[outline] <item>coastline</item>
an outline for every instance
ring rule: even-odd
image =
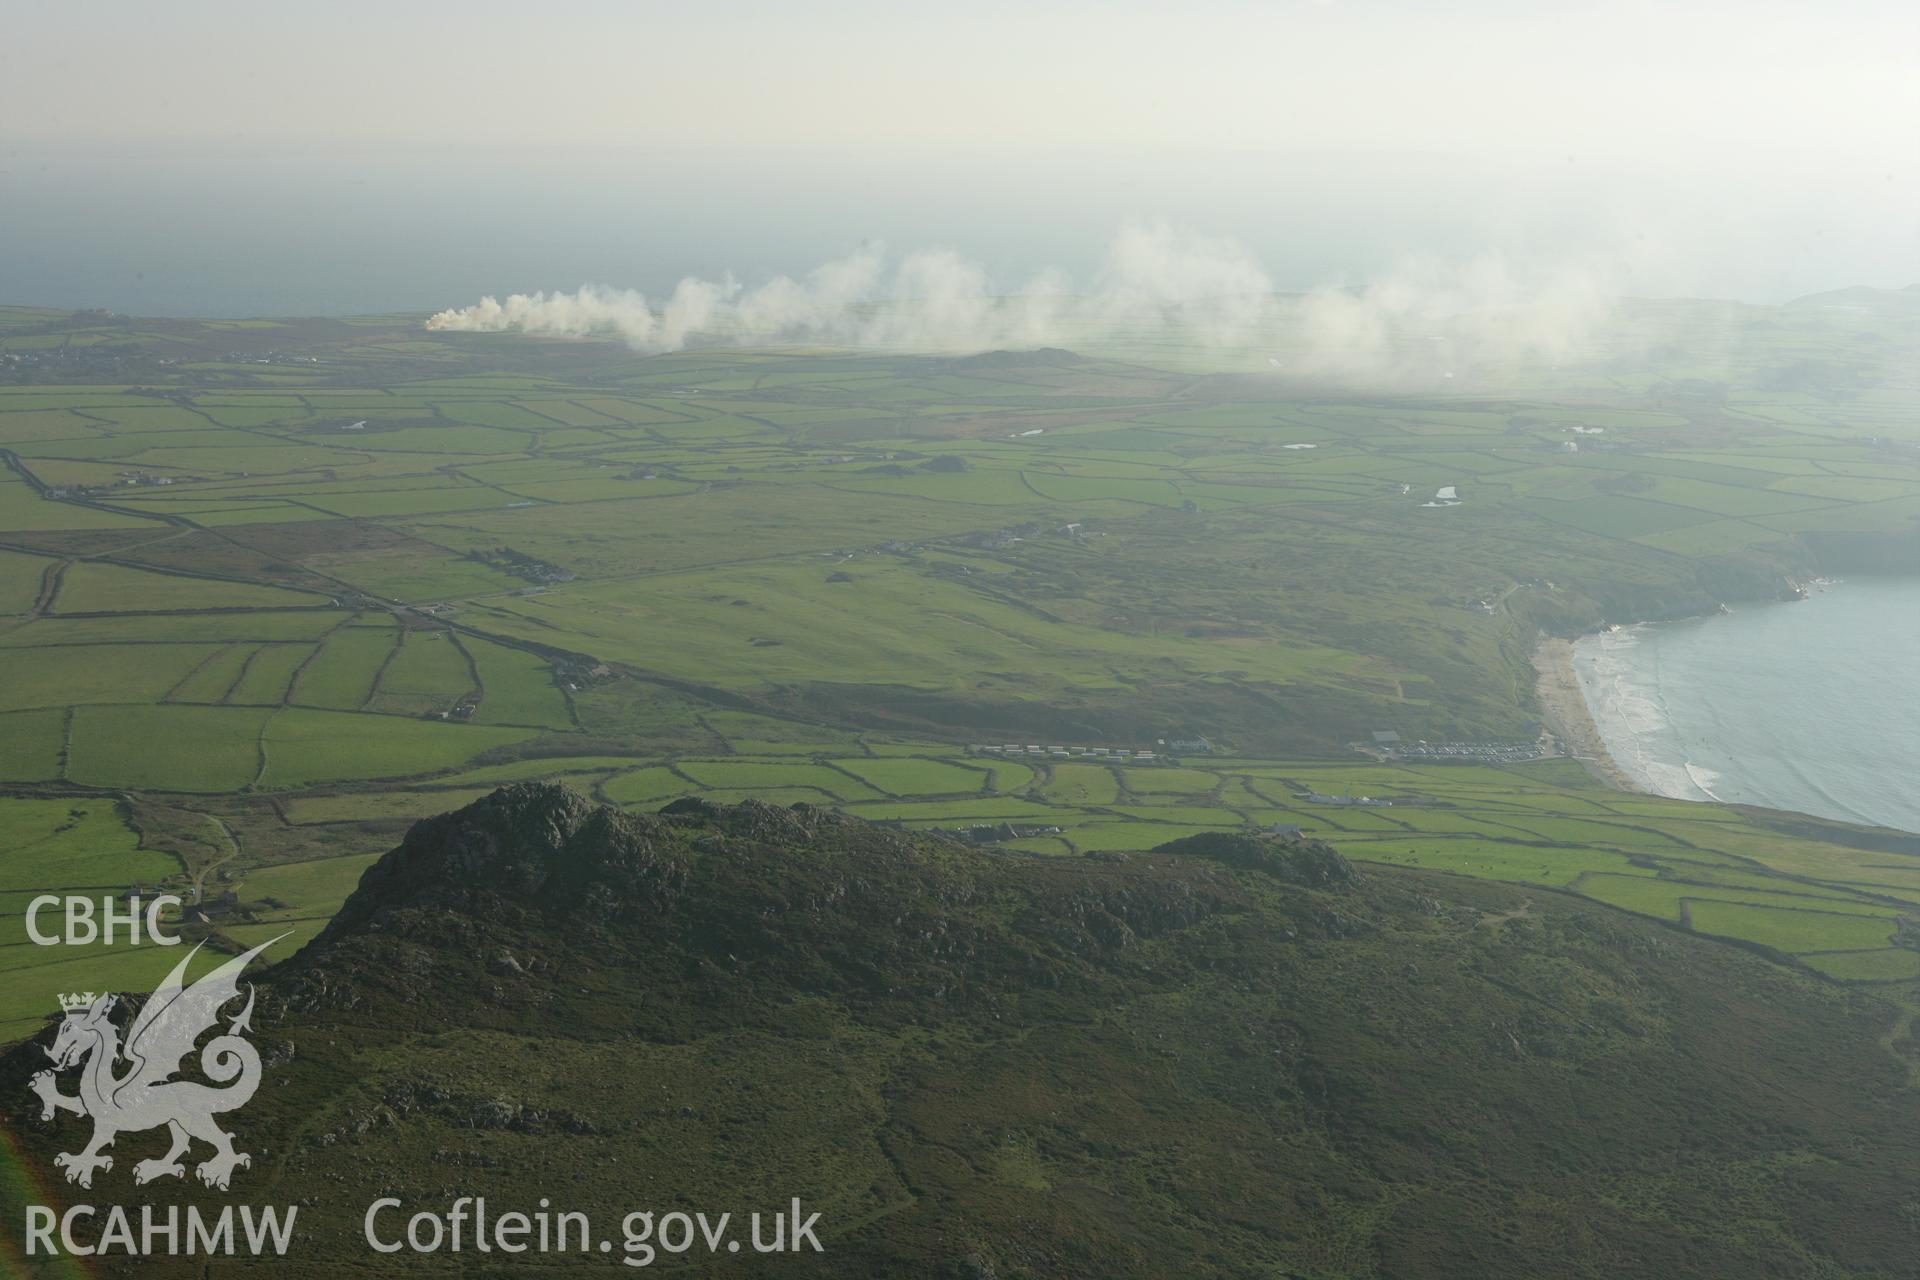
[[[1555,637],[1544,637],[1535,647],[1532,658],[1537,675],[1535,692],[1547,730],[1596,781],[1614,790],[1639,794],[1650,794],[1621,769],[1610,753],[1595,723],[1575,671],[1572,641]]]

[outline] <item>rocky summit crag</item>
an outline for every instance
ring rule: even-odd
[[[820,1217],[824,1254],[661,1259],[676,1274],[979,1277],[1251,1276],[1510,1277],[1630,1275],[1888,1277],[1910,1273],[1919,1121],[1886,1006],[1763,960],[1553,892],[1380,867],[1361,876],[1324,844],[1238,835],[1191,837],[1133,857],[1067,859],[992,853],[815,809],[677,802],[656,815],[626,815],[554,786],[518,785],[411,828],[314,942],[261,977],[256,1022],[267,1078],[234,1126],[256,1159],[235,1181],[236,1197],[301,1206],[297,1242],[274,1276],[323,1276],[366,1254],[361,1216],[378,1196],[442,1213],[459,1196],[485,1196],[494,1212],[531,1209],[540,1197],[612,1225],[633,1209],[751,1213],[800,1200]],[[25,1159],[43,1162],[73,1134],[40,1122],[23,1085],[6,1084]],[[19,1082],[45,1058],[29,1043],[5,1059],[6,1082]],[[384,1275],[441,1264],[403,1254],[380,1259]],[[167,1183],[140,1193],[161,1202],[204,1193]],[[597,1253],[541,1261],[605,1269]]]

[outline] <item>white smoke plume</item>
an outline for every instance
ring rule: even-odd
[[[1423,258],[1406,261],[1396,272],[1354,288],[1321,287],[1291,302],[1297,363],[1307,372],[1356,378],[1414,376],[1422,372],[1467,373],[1490,366],[1561,365],[1607,354],[1599,345],[1618,297],[1608,282],[1615,273],[1599,266],[1563,264],[1545,272],[1519,273],[1503,258],[1489,255],[1458,265]]]
[[[1057,346],[1099,347],[1169,337],[1183,345],[1238,353],[1293,372],[1344,379],[1429,375],[1440,367],[1563,361],[1580,356],[1611,307],[1603,273],[1585,268],[1524,276],[1494,256],[1459,266],[1420,261],[1355,288],[1324,287],[1303,295],[1280,295],[1253,255],[1234,241],[1182,232],[1162,223],[1136,223],[1119,230],[1089,288],[1079,291],[1062,272],[1048,270],[1002,293],[981,266],[949,250],[918,251],[892,261],[878,244],[822,265],[798,280],[782,275],[749,290],[729,275],[716,282],[689,277],[657,302],[638,292],[589,286],[572,293],[516,294],[438,313],[426,321],[429,329],[454,332],[516,332],[557,337],[615,336],[639,352],[682,350],[691,340],[757,345],[819,344],[864,349],[950,353]]]

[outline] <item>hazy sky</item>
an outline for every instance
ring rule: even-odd
[[[1707,3],[1361,0],[1129,4],[838,2],[378,3],[285,6],[238,0],[12,6],[0,51],[0,121],[23,136],[132,136],[707,144],[1116,145],[1237,147],[1562,148],[1623,154],[1763,146],[1894,154],[1910,148],[1920,105],[1920,5],[1717,0]]]
[[[1605,259],[1630,290],[1776,296],[1851,283],[1898,285],[1920,278],[1920,192],[1912,133],[1920,114],[1920,5],[1726,0],[1695,4],[1368,0],[1159,3],[684,3],[334,3],[317,6],[180,0],[11,6],[0,39],[0,231],[44,238],[43,262],[0,264],[0,290],[231,309],[274,284],[253,261],[224,282],[212,259],[277,232],[352,261],[411,228],[413,277],[346,281],[333,260],[288,306],[444,305],[469,288],[569,287],[591,281],[659,289],[683,271],[797,271],[870,238],[953,245],[1012,275],[1090,261],[1125,217],[1163,218],[1245,240],[1284,288],[1353,276],[1417,254]],[[228,227],[225,243],[193,244],[203,225]]]

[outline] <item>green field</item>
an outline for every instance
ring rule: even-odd
[[[211,609],[264,609],[325,606],[328,599],[271,587],[141,571],[112,564],[80,562],[65,571],[53,603],[55,612],[63,614],[89,613],[197,611]]]
[[[174,859],[140,848],[137,833],[128,827],[116,803],[103,798],[86,800],[11,799],[0,804],[0,970],[7,976],[0,989],[0,1036],[18,1036],[54,1010],[53,993],[91,985],[104,990],[115,979],[136,990],[157,981],[179,956],[159,947],[131,951],[123,945],[35,946],[27,936],[25,914],[30,899],[44,892],[98,899],[133,885],[151,886],[182,869]],[[39,920],[41,932],[61,932],[59,909]]]
[[[900,795],[932,795],[946,793],[977,793],[988,779],[984,772],[943,761],[926,759],[841,760],[833,761],[834,765],[886,793]]]
[[[1713,308],[1637,302],[1623,312],[1620,349],[1644,353],[1630,376],[1611,354],[1368,393],[1268,376],[1268,357],[1217,351],[1185,334],[1090,335],[1082,353],[955,358],[713,348],[645,358],[617,346],[423,333],[412,320],[326,325],[142,321],[121,379],[0,388],[0,807],[19,888],[59,883],[78,849],[30,836],[49,806],[157,805],[168,813],[145,853],[102,842],[102,883],[189,874],[164,833],[224,823],[237,843],[221,873],[290,905],[231,922],[236,941],[288,920],[307,931],[400,824],[512,780],[560,778],[617,804],[651,808],[684,795],[805,802],[935,831],[983,827],[1006,849],[1057,856],[1135,852],[1195,831],[1300,826],[1360,862],[1536,885],[1758,948],[1833,981],[1900,985],[1920,978],[1905,911],[1920,908],[1920,855],[1868,832],[1606,791],[1566,760],[1508,767],[1380,764],[1352,750],[1379,729],[1407,738],[1524,740],[1534,733],[1532,643],[1613,621],[1697,615],[1829,568],[1910,558],[1920,499],[1920,397],[1889,355],[1920,328],[1895,302],[1868,302],[1870,320],[1812,305],[1766,309],[1765,325],[1729,332]],[[1863,322],[1887,339],[1829,383],[1782,390],[1773,372],[1788,357],[1814,373],[1854,354]],[[100,339],[87,318],[33,317],[20,342]],[[252,342],[320,361],[293,371],[230,357]],[[1718,362],[1704,375],[1681,339],[1711,332]],[[1366,807],[1310,802],[1313,793],[1391,799]],[[1462,506],[1422,505],[1451,484]]]

